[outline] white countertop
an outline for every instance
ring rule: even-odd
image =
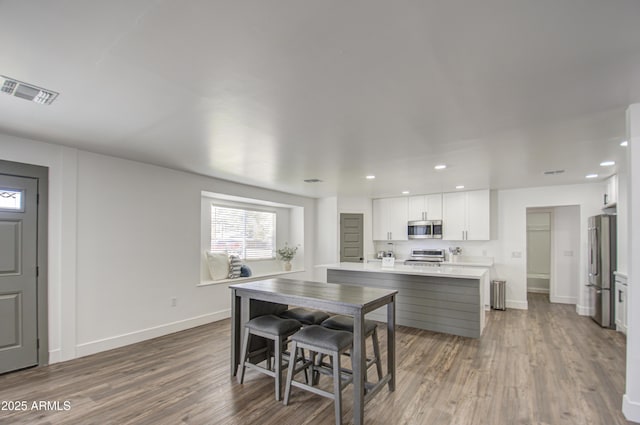
[[[472,267],[485,267],[489,268],[493,266],[494,262],[492,257],[480,257],[464,256],[460,256],[453,261],[445,261],[440,264],[447,266]],[[379,259],[369,259],[368,262],[379,263],[382,261]],[[405,260],[401,258],[396,258],[396,263],[403,263]]]
[[[493,265],[493,261],[467,261],[461,260],[463,261],[446,261],[441,264],[454,266],[477,267],[492,267]]]
[[[396,263],[394,267],[382,267],[380,262],[369,262],[367,263],[342,263],[322,265],[317,267],[326,267],[327,269],[369,272],[406,274],[413,275],[435,276],[474,279],[480,279],[487,273],[487,269],[482,268],[459,267],[446,265],[438,267],[406,265]]]

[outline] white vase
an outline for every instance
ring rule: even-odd
[[[284,261],[283,264],[283,269],[286,271],[291,271],[292,267],[292,265],[290,261]]]

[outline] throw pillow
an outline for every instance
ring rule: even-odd
[[[250,277],[252,274],[251,270],[248,266],[244,265],[242,265],[241,268],[241,272],[240,277]]]
[[[236,278],[240,277],[241,273],[242,262],[239,256],[235,254],[230,254],[229,257],[229,272],[228,277],[234,279],[232,278]]]
[[[229,264],[228,255],[225,253],[213,253],[206,250],[205,254],[208,266],[212,280],[219,280],[226,279],[229,274]]]

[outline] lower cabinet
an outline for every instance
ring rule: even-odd
[[[627,311],[628,307],[627,298],[627,277],[620,274],[616,274],[615,283],[616,305],[615,317],[616,329],[620,332],[627,334]]]

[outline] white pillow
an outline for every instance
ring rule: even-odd
[[[214,253],[207,251],[205,253],[207,263],[210,273],[212,280],[220,280],[228,278],[229,272],[229,261],[227,253]]]

